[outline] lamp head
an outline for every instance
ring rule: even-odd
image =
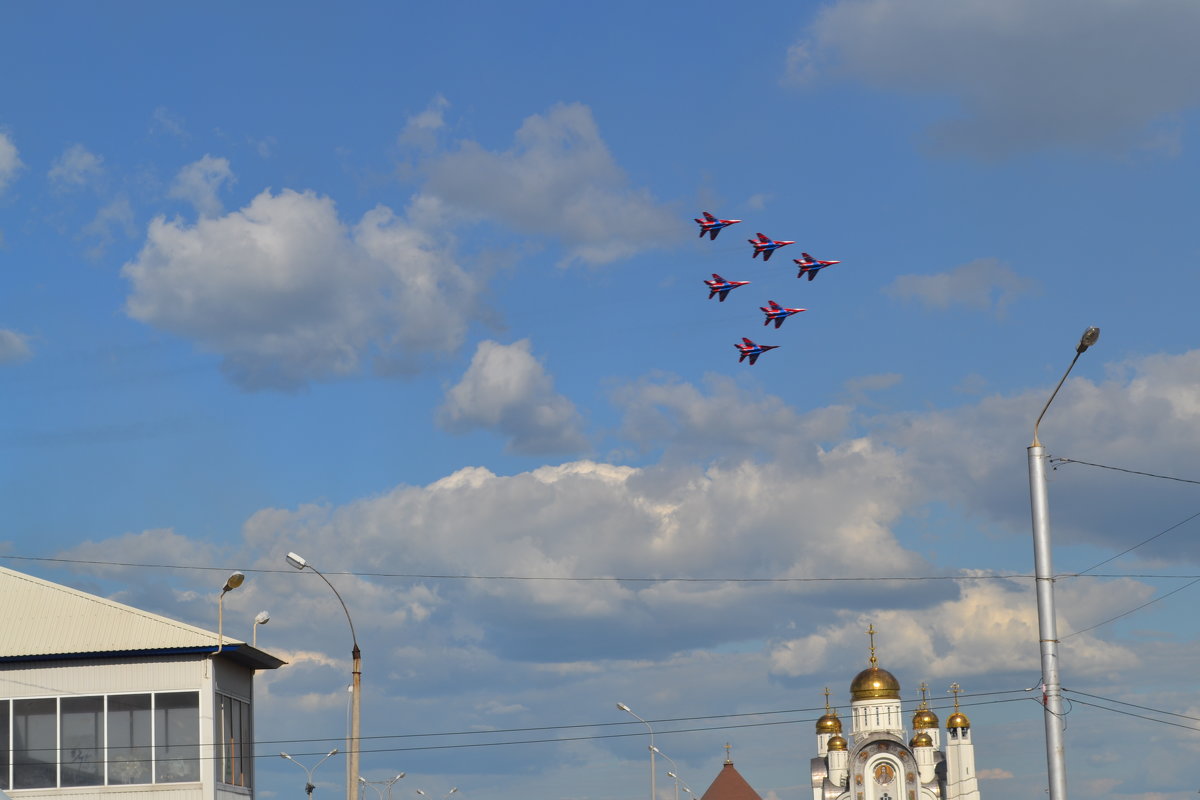
[[[270,616],[268,612],[264,610],[258,613],[255,618],[254,623],[260,625],[265,624],[270,621]]]
[[[282,758],[290,760],[293,758],[287,753],[285,752],[280,752],[279,755]]]
[[[625,704],[621,702],[617,702],[616,707],[620,710],[627,712],[631,712],[631,709]]]
[[[297,570],[302,570],[309,566],[307,561],[299,555],[293,552],[289,552],[286,556],[286,561]]]
[[[419,795],[424,797],[426,793],[421,789],[418,788],[414,791]]]
[[[392,780],[395,781],[402,779],[406,776],[406,772],[401,771],[403,772],[398,773]]]
[[[222,590],[222,594],[226,593],[241,586],[245,579],[244,573],[240,572],[233,572],[228,578]]]
[[[366,779],[362,776],[358,776],[358,781],[363,784],[367,783]]]
[[[1097,342],[1100,334],[1100,329],[1097,327],[1090,327],[1085,330],[1082,336],[1079,344],[1077,348],[1077,354],[1081,354]]]

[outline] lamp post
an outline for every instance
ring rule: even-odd
[[[270,619],[269,613],[265,610],[258,612],[255,618],[252,629],[252,646],[256,647],[257,628],[261,625],[266,624]]]
[[[218,597],[218,647],[216,653],[220,653],[223,649],[223,599],[226,593],[239,587],[245,581],[245,575],[241,572],[234,572],[229,576]]]
[[[1081,354],[1098,341],[1099,327],[1089,327],[1081,337],[1075,356],[1036,420],[1032,442],[1027,451],[1035,564],[1035,576],[1044,703],[1044,719],[1050,800],[1067,800],[1065,757],[1062,724],[1062,705],[1056,621],[1048,499],[1046,484],[1045,453],[1037,434],[1040,422]]]
[[[619,701],[616,705],[617,708],[629,714],[645,724],[649,731],[650,773],[650,800],[656,800],[656,782],[655,753],[658,751],[654,744],[654,732],[652,726],[645,720],[631,710],[629,706]]]
[[[312,774],[325,760],[338,753],[338,748],[335,747],[311,768],[306,767],[290,755],[285,752],[280,752],[280,757],[292,762],[305,771],[306,775],[306,784],[305,791],[310,799],[315,787],[312,778]]]
[[[347,740],[347,763],[346,794],[347,800],[355,800],[355,792],[356,779],[359,775],[359,748],[361,716],[361,651],[358,644],[351,616],[343,599],[331,582],[319,571],[308,563],[304,558],[293,552],[289,552],[286,557],[287,562],[297,570],[310,569],[320,577],[334,593],[342,607],[348,620],[353,643],[352,656],[352,700],[351,727]]]
[[[391,800],[391,787],[407,773],[402,772],[386,781],[368,781],[365,777],[359,776],[359,782],[364,786],[369,786],[376,791],[379,796],[379,800],[383,800],[383,789],[376,788],[382,786],[388,787],[388,800]]]
[[[678,774],[678,767],[675,761],[652,744],[651,749],[652,753],[663,756],[671,763],[674,771],[668,771],[666,774],[674,780],[674,792],[675,800],[679,800],[680,784],[681,780]]]

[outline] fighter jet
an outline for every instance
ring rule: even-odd
[[[732,219],[718,219],[705,210],[702,214],[705,219],[693,218],[700,226],[699,235],[702,239],[707,232],[710,236],[710,240],[715,240],[721,229],[733,224],[740,223],[742,220]]]
[[[727,281],[718,274],[714,273],[712,275],[713,280],[705,280],[704,282],[710,289],[709,299],[712,299],[714,295],[720,294],[719,302],[724,302],[728,294],[732,289],[749,284],[749,281]]]
[[[776,329],[780,328],[783,322],[791,315],[808,310],[804,308],[784,308],[771,299],[768,307],[759,307],[767,315],[763,322],[764,326],[768,325],[773,319]]]
[[[733,345],[740,351],[739,364],[749,356],[751,366],[754,365],[761,354],[780,346],[773,346],[757,345],[748,338],[743,337],[744,344],[737,344]]]
[[[768,261],[775,249],[794,243],[794,241],[774,241],[760,232],[757,235],[757,240],[753,239],[747,241],[755,247],[751,257],[757,257],[761,252],[764,262]]]
[[[805,273],[808,273],[808,281],[814,280],[818,272],[824,268],[841,262],[836,260],[830,261],[819,260],[805,252],[800,259],[793,259],[794,263],[798,266],[799,270],[797,278],[803,277]]]

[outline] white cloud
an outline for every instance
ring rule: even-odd
[[[1037,646],[1013,646],[1038,642],[1037,616],[1027,582],[963,580],[959,596],[922,611],[882,609],[868,613],[840,613],[844,621],[798,639],[779,642],[772,651],[772,671],[788,677],[828,672],[840,663],[860,662],[864,631],[869,623],[879,630],[880,664],[891,670],[919,673],[924,678],[947,680],[1003,672],[1038,674],[1040,667]],[[1070,660],[1075,676],[1106,677],[1139,666],[1135,650],[1101,640],[1094,632],[1070,637],[1075,621],[1124,610],[1153,593],[1153,587],[1126,579],[1110,583],[1059,583],[1060,620],[1063,658]]]
[[[28,336],[13,330],[0,329],[0,364],[9,364],[21,362],[31,357],[32,353],[28,340]]]
[[[189,135],[184,126],[183,119],[163,106],[157,106],[152,114],[151,133],[165,132],[181,140],[189,139]]]
[[[603,141],[589,108],[581,104],[556,105],[545,114],[529,116],[516,133],[514,147],[502,153],[489,152],[476,142],[466,141],[455,151],[434,159],[428,166],[429,178],[425,190],[465,213],[505,223],[525,233],[558,236],[570,251],[565,261],[578,260],[592,264],[604,264],[654,246],[663,231],[677,224],[675,217],[656,203],[646,189],[633,189]]]
[[[474,280],[455,263],[446,246],[381,206],[367,212],[355,226],[347,228],[338,217],[331,199],[286,189],[278,194],[264,191],[242,209],[217,218],[200,218],[194,226],[160,217],[151,222],[143,250],[121,270],[132,286],[125,309],[134,318],[193,340],[202,348],[222,355],[225,373],[244,389],[294,389],[307,383],[355,374],[368,362],[384,372],[419,369],[424,354],[452,352],[461,346],[478,290]]]
[[[100,177],[104,173],[103,158],[91,152],[81,144],[77,143],[69,147],[56,159],[47,175],[50,181],[58,187],[68,189],[80,188]]]
[[[404,128],[397,138],[400,145],[414,146],[424,150],[431,150],[436,146],[438,133],[445,127],[444,112],[450,105],[447,99],[438,93],[424,111],[412,116],[407,120]]]
[[[925,275],[902,275],[893,280],[883,291],[899,299],[914,299],[927,307],[943,310],[955,305],[986,311],[994,310],[997,315],[1002,315],[1009,304],[1022,294],[1032,291],[1037,286],[1034,282],[1020,275],[998,259],[986,258],[972,261],[947,272]]]
[[[115,239],[114,230],[118,230],[131,238],[136,235],[133,210],[128,197],[122,194],[115,197],[99,209],[94,219],[83,228],[83,234],[94,238],[97,242],[87,251],[90,258],[99,259]]]
[[[186,201],[193,205],[199,215],[206,217],[216,217],[222,212],[223,207],[218,194],[223,185],[236,181],[226,158],[215,158],[207,154],[203,158],[184,167],[179,171],[170,188],[168,196]]]
[[[4,192],[23,166],[18,154],[18,150],[8,135],[0,130],[0,195]]]
[[[509,449],[526,453],[570,453],[586,449],[587,442],[581,431],[582,419],[571,400],[554,391],[553,381],[544,368],[532,355],[530,341],[525,339],[508,346],[487,340],[480,343],[468,369],[458,384],[450,389],[438,414],[439,423],[448,430],[462,432],[478,428],[492,429],[509,438]]]
[[[1075,146],[1127,148],[1159,135],[1150,127],[1169,115],[1200,104],[1200,87],[1191,78],[1200,68],[1200,52],[1194,46],[1195,33],[1200,27],[1200,5],[1162,0],[1136,3],[1125,0],[1061,0],[1051,3],[1030,0],[840,0],[820,11],[807,36],[789,50],[787,70],[791,80],[811,81],[820,73],[842,75],[882,89],[953,97],[961,103],[961,116],[936,123],[931,132],[936,147],[990,157],[1046,147]]]

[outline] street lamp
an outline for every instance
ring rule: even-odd
[[[442,800],[446,800],[451,795],[458,792],[458,787],[453,787],[443,796]],[[422,797],[427,796],[425,792],[419,788],[414,791]]]
[[[353,643],[352,656],[352,701],[351,728],[347,741],[347,767],[346,790],[347,800],[355,800],[355,786],[359,771],[359,744],[361,728],[361,651],[358,644],[351,616],[343,599],[331,582],[319,571],[296,553],[290,551],[286,556],[287,562],[298,570],[310,569],[320,577],[334,593],[342,607],[348,620]]]
[[[256,639],[258,626],[266,624],[271,619],[269,614],[265,609],[256,615],[252,629],[252,646],[256,647]]]
[[[241,572],[234,572],[229,576],[218,597],[218,647],[216,653],[220,653],[223,648],[223,599],[226,593],[239,587],[245,581],[245,575]]]
[[[1066,800],[1067,793],[1062,721],[1062,705],[1055,609],[1050,528],[1044,449],[1038,437],[1038,428],[1042,419],[1081,354],[1098,341],[1099,327],[1088,327],[1081,338],[1074,358],[1035,422],[1033,440],[1027,451],[1031,504],[1032,529],[1035,561],[1035,576],[1044,705],[1044,719],[1050,800]]]
[[[675,771],[668,771],[666,774],[674,780],[675,800],[679,800],[679,793],[681,780],[678,774],[678,767],[675,761],[652,744],[651,749],[653,754],[661,755],[669,761]]]
[[[406,772],[401,772],[390,779],[383,781],[369,781],[360,775],[358,779],[362,786],[369,786],[377,792],[379,800],[383,800],[383,790],[376,787],[381,786],[387,786],[387,795],[390,800],[393,785],[399,780],[405,777]]]
[[[658,750],[654,745],[654,732],[652,726],[645,720],[632,711],[629,706],[621,702],[616,703],[617,708],[629,714],[645,724],[649,731],[650,773],[650,800],[656,800],[656,781],[655,754]]]
[[[285,752],[280,752],[280,757],[292,762],[303,769],[306,773],[306,784],[305,791],[310,799],[315,788],[316,788],[312,780],[312,774],[325,760],[338,753],[338,748],[335,747],[311,768],[306,767],[290,755]]]

